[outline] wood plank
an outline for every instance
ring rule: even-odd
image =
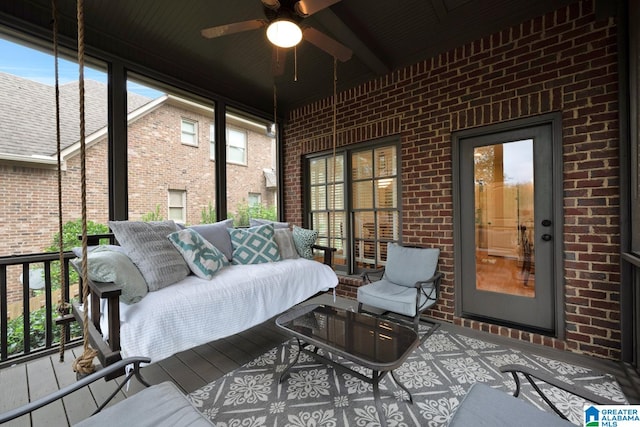
[[[236,346],[233,341],[227,338],[223,338],[211,343],[210,344],[220,351],[223,354],[238,364],[237,368],[238,367],[252,360],[253,356],[242,349]]]
[[[203,381],[207,384],[222,376],[224,373],[204,357],[197,352],[192,350],[179,353],[175,356],[179,359],[195,373],[201,377]],[[195,390],[188,389],[184,389],[189,393]]]
[[[58,387],[51,361],[49,357],[45,357],[30,362],[26,365],[27,369],[27,380],[29,385],[30,399],[32,401],[47,395],[58,390]],[[62,401],[59,400],[32,412],[31,416],[33,425],[46,425],[63,426],[68,425],[68,422]]]
[[[8,410],[17,408],[29,402],[29,395],[27,377],[26,365],[22,364],[0,370],[0,413],[5,412]],[[14,420],[3,425],[9,427],[29,427],[31,424],[29,415],[25,415]]]
[[[101,381],[97,381],[90,385],[88,390],[93,399],[96,403],[96,407],[101,404],[114,392],[118,385],[118,383],[114,380],[107,381],[102,380]],[[111,406],[126,398],[125,394],[123,392],[119,392],[106,407]],[[74,358],[79,357],[83,351],[82,347],[78,347],[73,349]],[[97,358],[93,361],[95,365],[99,366],[99,362]]]
[[[70,424],[74,424],[90,416],[94,412],[97,407],[96,403],[92,395],[85,389],[81,389],[63,398],[63,404]],[[76,358],[71,350],[66,350],[65,355],[64,362],[60,362],[58,354],[50,357],[53,369],[59,388],[67,386],[77,381],[76,374],[73,370],[72,365]]]
[[[163,360],[157,363],[171,376],[174,383],[175,383],[182,389],[185,394],[193,391],[206,385],[207,383],[202,377],[197,374],[188,366],[180,360],[180,358],[174,356]]]
[[[212,343],[209,343],[195,348],[194,347],[193,351],[205,358],[209,361],[222,373],[221,376],[238,368],[240,365],[232,359],[227,356],[219,351]]]

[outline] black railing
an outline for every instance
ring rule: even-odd
[[[54,335],[54,328],[58,327],[53,319],[58,316],[56,309],[61,294],[64,301],[70,301],[70,267],[69,260],[75,257],[72,252],[64,252],[64,278],[60,281],[59,253],[46,253],[4,256],[0,257],[0,313],[1,317],[0,340],[0,367],[55,352],[59,344]],[[22,332],[9,336],[9,324],[19,324],[19,316],[12,320],[8,319],[10,315],[9,306],[21,305],[18,297],[9,299],[8,271],[13,266],[21,266],[21,304]],[[34,293],[44,296],[44,308],[37,308],[44,311],[41,324],[32,325],[32,313],[31,300]],[[65,337],[65,341],[71,344],[81,339],[77,337],[70,339],[70,327],[67,323],[61,332]],[[57,277],[55,281],[60,283],[55,292],[52,285],[52,267],[56,272]],[[11,270],[13,277],[20,267]],[[37,284],[32,284],[35,278],[41,282]],[[16,346],[16,340],[21,342],[22,346]],[[32,276],[33,271],[37,271],[36,275]],[[33,287],[42,288],[34,291]],[[81,295],[80,286],[77,293]],[[11,344],[17,348],[10,349]],[[35,326],[39,328],[37,332]]]

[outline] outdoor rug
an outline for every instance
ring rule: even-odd
[[[291,339],[254,360],[189,395],[190,400],[218,427],[302,426],[332,427],[343,426],[372,427],[380,425],[374,400],[372,385],[320,363],[303,354],[282,383],[277,382],[281,373],[298,352],[296,340]],[[609,374],[528,353],[445,330],[440,328],[409,356],[403,365],[393,372],[413,395],[414,403],[410,405],[407,394],[396,385],[391,375],[387,375],[380,384],[381,398],[388,426],[446,426],[471,385],[476,382],[482,382],[511,394],[516,387],[511,375],[500,373],[499,367],[508,364],[521,364],[544,370],[567,382],[580,385],[595,393],[623,403],[627,402],[615,378]],[[581,424],[584,401],[562,390],[542,385],[542,389],[575,424]],[[523,378],[520,398],[544,410],[551,411]],[[359,372],[369,375],[370,371],[342,359],[344,364]]]

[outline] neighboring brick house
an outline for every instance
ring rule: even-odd
[[[201,223],[201,211],[215,202],[215,161],[211,157],[213,109],[167,94],[154,100],[129,92],[128,164],[129,170],[129,219],[136,220],[158,209],[161,218],[169,218],[169,204],[172,210],[171,217],[188,224]],[[52,243],[52,239],[58,230],[58,205],[54,87],[4,73],[0,73],[0,233],[3,237],[0,247],[0,256],[41,252]],[[276,183],[273,179],[275,163],[275,139],[266,134],[266,126],[240,117],[227,115],[227,128],[241,144],[244,135],[244,153],[239,146],[227,164],[229,213],[233,214],[240,203],[259,202],[268,206],[275,206]],[[104,224],[108,219],[107,88],[103,83],[87,80],[85,84],[87,216],[89,220]],[[77,82],[60,85],[63,207],[63,222],[72,221],[81,218],[80,171]],[[19,269],[9,270],[9,301],[22,298],[19,280]],[[195,132],[187,144],[180,139],[188,136],[190,130]],[[194,126],[186,129],[182,125],[184,121]]]

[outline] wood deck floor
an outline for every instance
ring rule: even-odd
[[[239,334],[194,348],[143,368],[142,373],[147,381],[154,384],[167,380],[173,381],[186,393],[190,393],[250,361],[288,339],[275,325],[273,319]],[[48,394],[75,381],[75,374],[71,367],[72,362],[83,351],[81,346],[66,351],[65,362],[60,363],[57,355],[45,357],[0,370],[0,413],[19,406]],[[55,427],[72,425],[89,416],[97,407],[96,402],[101,402],[115,390],[122,379],[107,382],[99,380],[87,389],[80,390],[63,399],[6,424],[12,426]],[[598,360],[538,346],[535,350],[541,350],[558,360],[595,367],[615,375],[631,403],[640,403],[639,382],[636,372],[623,364]],[[136,380],[132,380],[129,389],[119,393],[113,401],[119,401],[139,391],[142,387]],[[466,335],[480,334],[481,339],[491,339],[489,335],[464,329]],[[530,345],[511,340],[510,346],[527,349]],[[503,345],[506,338],[494,337]],[[445,323],[444,328],[460,328]]]

